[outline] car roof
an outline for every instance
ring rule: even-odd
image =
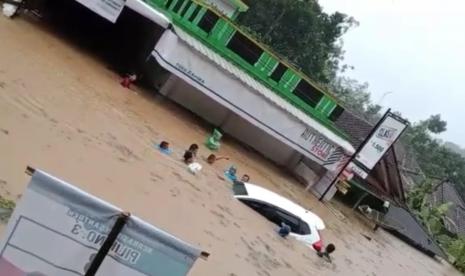
[[[249,183],[243,183],[247,191],[247,196],[235,196],[238,198],[248,198],[253,199],[264,202],[269,203],[277,207],[290,213],[300,217],[304,221],[311,225],[315,225],[318,230],[323,230],[325,227],[324,222],[315,214],[286,198],[278,194],[259,186]]]

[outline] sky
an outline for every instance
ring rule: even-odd
[[[438,137],[465,147],[465,1],[460,0],[318,0],[325,12],[331,13],[337,11],[353,16],[361,24],[344,35],[345,63],[356,68],[344,74],[360,81],[369,83],[373,102],[400,112],[411,121],[423,120],[434,114],[441,114],[442,118],[448,122],[448,130]]]

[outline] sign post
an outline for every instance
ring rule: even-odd
[[[392,113],[389,108],[383,116],[374,127],[370,133],[357,149],[355,153],[352,155],[320,197],[319,200],[322,201],[331,188],[334,186],[347,168],[351,169],[351,171],[363,178],[367,177],[369,173],[381,159],[390,148],[398,139],[404,131],[408,125],[407,121]]]

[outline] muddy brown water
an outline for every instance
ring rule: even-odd
[[[304,192],[303,188],[278,168],[258,155],[248,151],[233,141],[225,140],[219,154],[229,156],[231,160],[222,160],[210,166],[203,162],[204,168],[198,176],[190,175],[179,160],[183,149],[193,142],[202,143],[210,129],[191,114],[164,99],[142,91],[135,92],[124,89],[119,85],[119,77],[90,55],[64,40],[34,20],[21,18],[10,20],[0,16],[0,194],[14,200],[19,199],[29,179],[23,172],[27,165],[42,169],[76,185],[89,192],[136,214],[151,223],[211,253],[208,261],[198,260],[189,275],[326,275],[460,275],[451,266],[431,259],[383,231],[373,233],[346,208],[336,202],[330,208],[318,202],[314,196]],[[274,226],[252,211],[232,198],[230,185],[221,179],[222,170],[232,163],[239,167],[239,174],[248,173],[253,181],[292,199],[320,215],[327,224],[324,239],[337,245],[332,264],[324,262],[309,249],[295,241],[278,238],[273,232]],[[174,156],[168,158],[154,150],[153,143],[168,139],[175,149]],[[200,157],[206,157],[209,153],[205,147],[201,146]],[[339,209],[346,217],[341,217],[333,208]],[[371,237],[371,242],[361,234]]]

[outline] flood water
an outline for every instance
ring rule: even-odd
[[[222,160],[211,166],[202,161],[210,152],[201,145],[199,157],[204,168],[198,176],[190,175],[180,160],[182,153],[192,142],[202,145],[211,128],[193,115],[167,100],[147,91],[134,92],[120,87],[118,75],[106,68],[103,63],[74,44],[66,41],[34,19],[18,18],[10,20],[0,16],[0,195],[16,200],[24,190],[29,178],[24,172],[27,165],[44,170],[141,217],[151,223],[211,253],[210,259],[197,261],[189,276],[288,275],[461,275],[447,264],[433,260],[383,231],[373,232],[356,218],[349,209],[336,202],[328,206],[322,204],[312,195],[305,192],[303,187],[271,163],[228,138],[224,140],[219,155],[230,156],[230,161]],[[337,248],[331,264],[323,261],[308,248],[290,239],[281,239],[273,232],[274,226],[245,206],[233,199],[229,183],[221,179],[222,171],[231,164],[235,164],[240,174],[246,173],[251,176],[251,182],[264,186],[296,201],[321,216],[326,223],[324,239],[335,244]],[[168,140],[174,149],[173,157],[164,156],[154,149],[153,144],[162,140]]]

